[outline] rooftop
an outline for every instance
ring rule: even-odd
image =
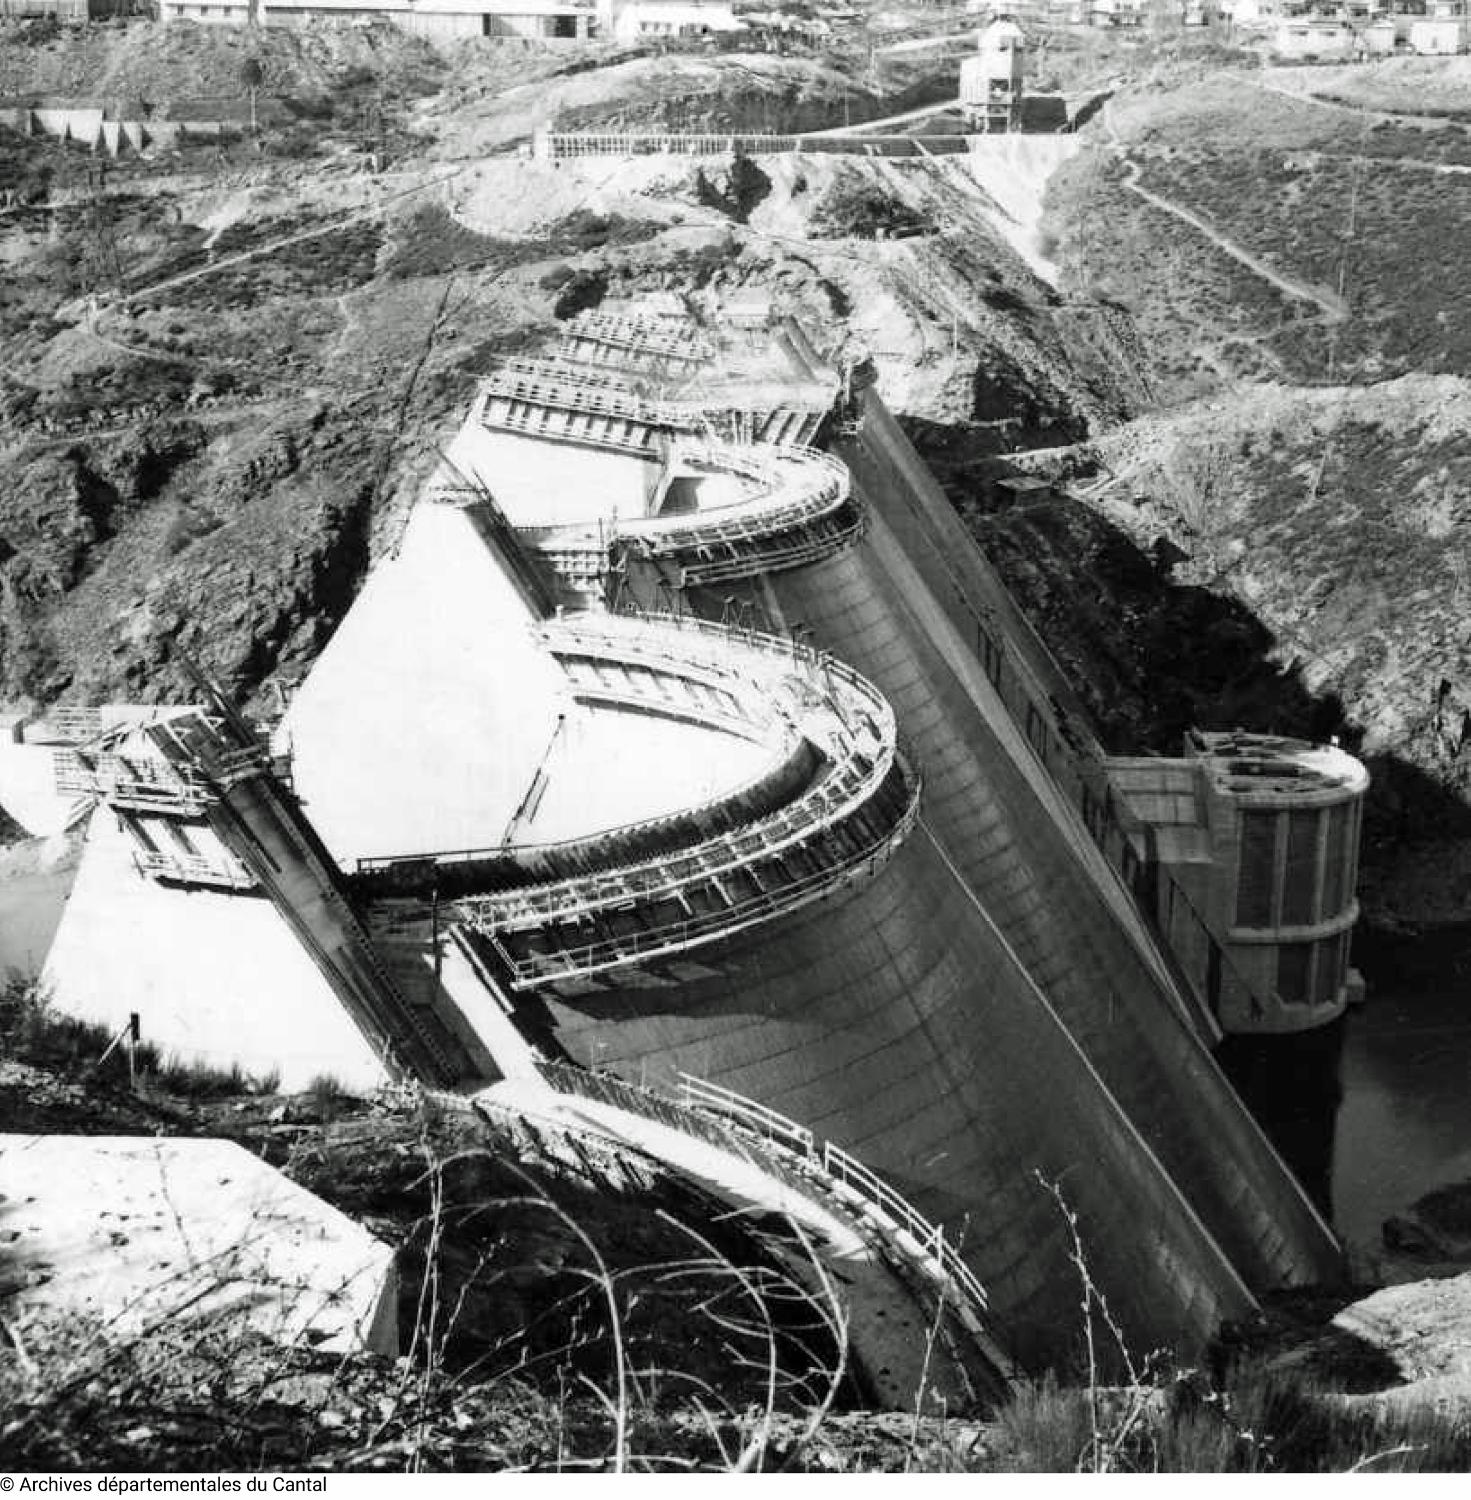
[[[1315,794],[1361,792],[1368,787],[1369,775],[1362,763],[1335,745],[1262,734],[1192,731],[1187,741],[1189,749],[1203,760],[1208,774],[1217,791],[1243,800],[1315,797]]]

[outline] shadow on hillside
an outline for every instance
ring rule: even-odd
[[[1163,540],[1146,552],[1124,531],[1079,500],[1045,489],[1038,498],[1013,497],[1002,483],[1012,472],[992,433],[906,419],[904,426],[975,538],[1059,661],[1093,715],[1096,731],[1112,753],[1175,755],[1189,727],[1282,733],[1320,742],[1336,735],[1346,750],[1359,752],[1364,731],[1337,694],[1312,692],[1303,682],[1297,656],[1283,665],[1279,639],[1245,604],[1227,592],[1177,577],[1184,553]],[[1419,767],[1391,754],[1365,756],[1372,778],[1366,826],[1366,850],[1432,835],[1471,836],[1471,808]]]
[[[1020,126],[1023,133],[1060,133],[1069,130],[1069,118],[1065,99],[1058,95],[1027,95],[1022,100]]]
[[[1364,733],[1338,695],[1314,693],[1303,682],[1298,659],[1282,664],[1278,638],[1246,605],[1226,592],[1175,577],[1185,554],[1165,542],[1147,553],[1126,533],[1080,501],[1050,490],[1008,490],[1003,483],[1010,471],[992,433],[907,420],[905,429],[942,484],[965,524],[1058,661],[1087,707],[1106,749],[1117,754],[1178,755],[1188,727],[1287,734],[1321,743],[1332,737],[1356,753]],[[1331,1217],[1331,1184],[1343,1033],[1342,1023],[1293,1037],[1229,1037],[1218,1057],[1236,1088],[1320,1208]],[[1366,865],[1420,836],[1471,836],[1471,808],[1419,767],[1394,755],[1366,756],[1371,775],[1362,858]],[[1354,962],[1372,961],[1379,934],[1361,925],[1354,939]]]
[[[1090,97],[1079,109],[1072,119],[1072,128],[1075,132],[1081,129],[1101,112],[1113,95],[1114,90],[1109,90]]]

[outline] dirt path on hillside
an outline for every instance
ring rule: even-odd
[[[1447,117],[1386,110],[1372,106],[1292,88],[1243,73],[1242,81],[1261,91],[1278,95],[1296,102],[1312,104],[1328,109],[1349,113],[1361,120],[1378,121],[1389,123],[1407,123],[1441,131],[1456,122]]]
[[[393,192],[371,204],[347,211],[327,221],[219,258],[205,265],[164,278],[148,286],[131,289],[118,295],[118,299],[130,301],[153,296],[269,253],[334,232],[383,213],[390,205],[417,194],[442,186],[466,171],[467,167],[457,167],[437,177]],[[56,316],[62,320],[85,304],[79,299],[58,309]]]
[[[1123,185],[1147,203],[1192,227],[1217,248],[1290,297],[1315,304],[1331,323],[1345,322],[1349,314],[1348,303],[1336,293],[1287,275],[1277,270],[1261,257],[1229,237],[1200,214],[1141,186],[1142,167],[1128,153],[1116,130],[1109,107],[1105,106],[1103,115],[1111,144],[1125,165],[1128,173]]]

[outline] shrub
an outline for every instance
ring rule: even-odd
[[[554,316],[559,320],[570,319],[580,312],[598,307],[606,297],[609,287],[609,277],[605,270],[584,268],[572,269],[562,265],[542,279],[543,289],[557,291],[553,306]]]
[[[935,226],[930,220],[911,209],[899,198],[868,176],[845,168],[814,208],[809,223],[809,236],[816,239],[851,238],[872,240],[902,237],[934,232]]]
[[[384,275],[395,279],[439,275],[504,259],[512,247],[505,241],[481,234],[459,223],[442,203],[428,203],[420,206],[397,227],[394,246],[384,267]]]

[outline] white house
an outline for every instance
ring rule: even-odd
[[[1467,52],[1471,29],[1466,16],[1454,14],[1442,14],[1413,18],[1409,24],[1408,37],[1409,45],[1414,52],[1427,55],[1447,55]]]
[[[1273,45],[1277,56],[1290,59],[1344,60],[1354,57],[1360,48],[1357,32],[1345,21],[1316,17],[1298,17],[1280,21],[1274,34]]]
[[[734,15],[730,0],[599,0],[599,32],[621,40],[634,40],[651,37],[693,36],[744,29]]]
[[[207,24],[245,24],[253,11],[260,23],[273,26],[299,25],[312,20],[332,20],[351,25],[385,20],[415,34],[433,37],[517,37],[547,39],[586,39],[598,31],[596,0],[158,0],[160,21],[186,20]]]

